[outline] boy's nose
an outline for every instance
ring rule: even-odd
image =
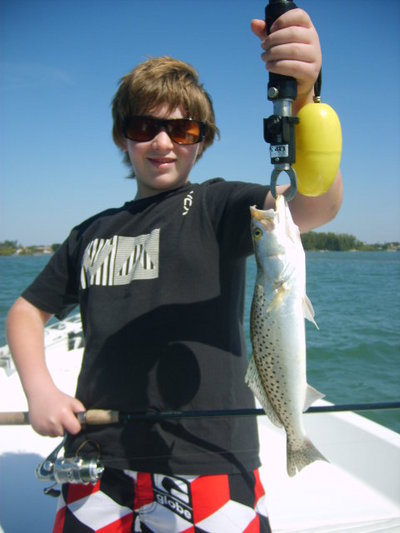
[[[172,149],[173,147],[173,142],[166,131],[162,130],[153,138],[152,145],[155,148],[166,150],[164,149]]]

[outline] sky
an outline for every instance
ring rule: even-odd
[[[265,0],[0,0],[0,241],[15,240],[24,245],[61,243],[75,225],[101,210],[119,206],[135,197],[136,181],[126,179],[128,170],[112,140],[111,102],[120,78],[147,58],[168,55],[188,62],[196,68],[206,89],[212,96],[221,137],[205,154],[191,172],[191,181],[198,182],[214,177],[269,184],[271,171],[268,146],[263,139],[263,118],[272,114],[272,105],[267,99],[268,75],[261,60],[261,45],[250,29],[250,19],[264,17]],[[297,5],[308,12],[319,34],[323,55],[322,100],[336,110],[341,122],[343,138],[341,167],[344,179],[344,202],[336,219],[319,230],[351,234],[366,243],[400,241],[400,0],[387,0],[378,6],[377,0],[298,0]]]

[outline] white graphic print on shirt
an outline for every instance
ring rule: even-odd
[[[128,284],[134,280],[145,280],[158,278],[159,272],[159,241],[160,229],[155,229],[150,234],[146,234],[135,237],[117,236],[107,239],[95,239],[89,243],[84,253],[81,272],[81,288],[85,289],[92,285],[103,286],[119,286]]]
[[[192,207],[193,203],[193,196],[194,192],[193,190],[189,192],[184,199],[183,204],[183,210],[182,215],[185,216],[188,214],[190,208]]]

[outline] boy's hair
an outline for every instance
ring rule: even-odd
[[[150,114],[161,106],[166,105],[170,113],[180,106],[185,117],[204,122],[206,126],[202,152],[212,144],[216,135],[219,136],[219,131],[215,123],[215,116],[211,98],[200,83],[197,71],[190,64],[168,57],[160,57],[147,60],[121,79],[118,90],[112,102],[113,129],[112,133],[115,144],[122,149],[125,143],[123,132],[123,122],[132,115],[143,115]],[[129,157],[125,152],[124,161],[130,166]]]

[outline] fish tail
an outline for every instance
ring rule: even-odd
[[[290,477],[293,477],[297,472],[301,470],[306,466],[312,463],[317,460],[328,461],[319,451],[314,445],[311,440],[305,437],[300,448],[294,449],[291,445],[289,441],[287,441],[287,471]]]

